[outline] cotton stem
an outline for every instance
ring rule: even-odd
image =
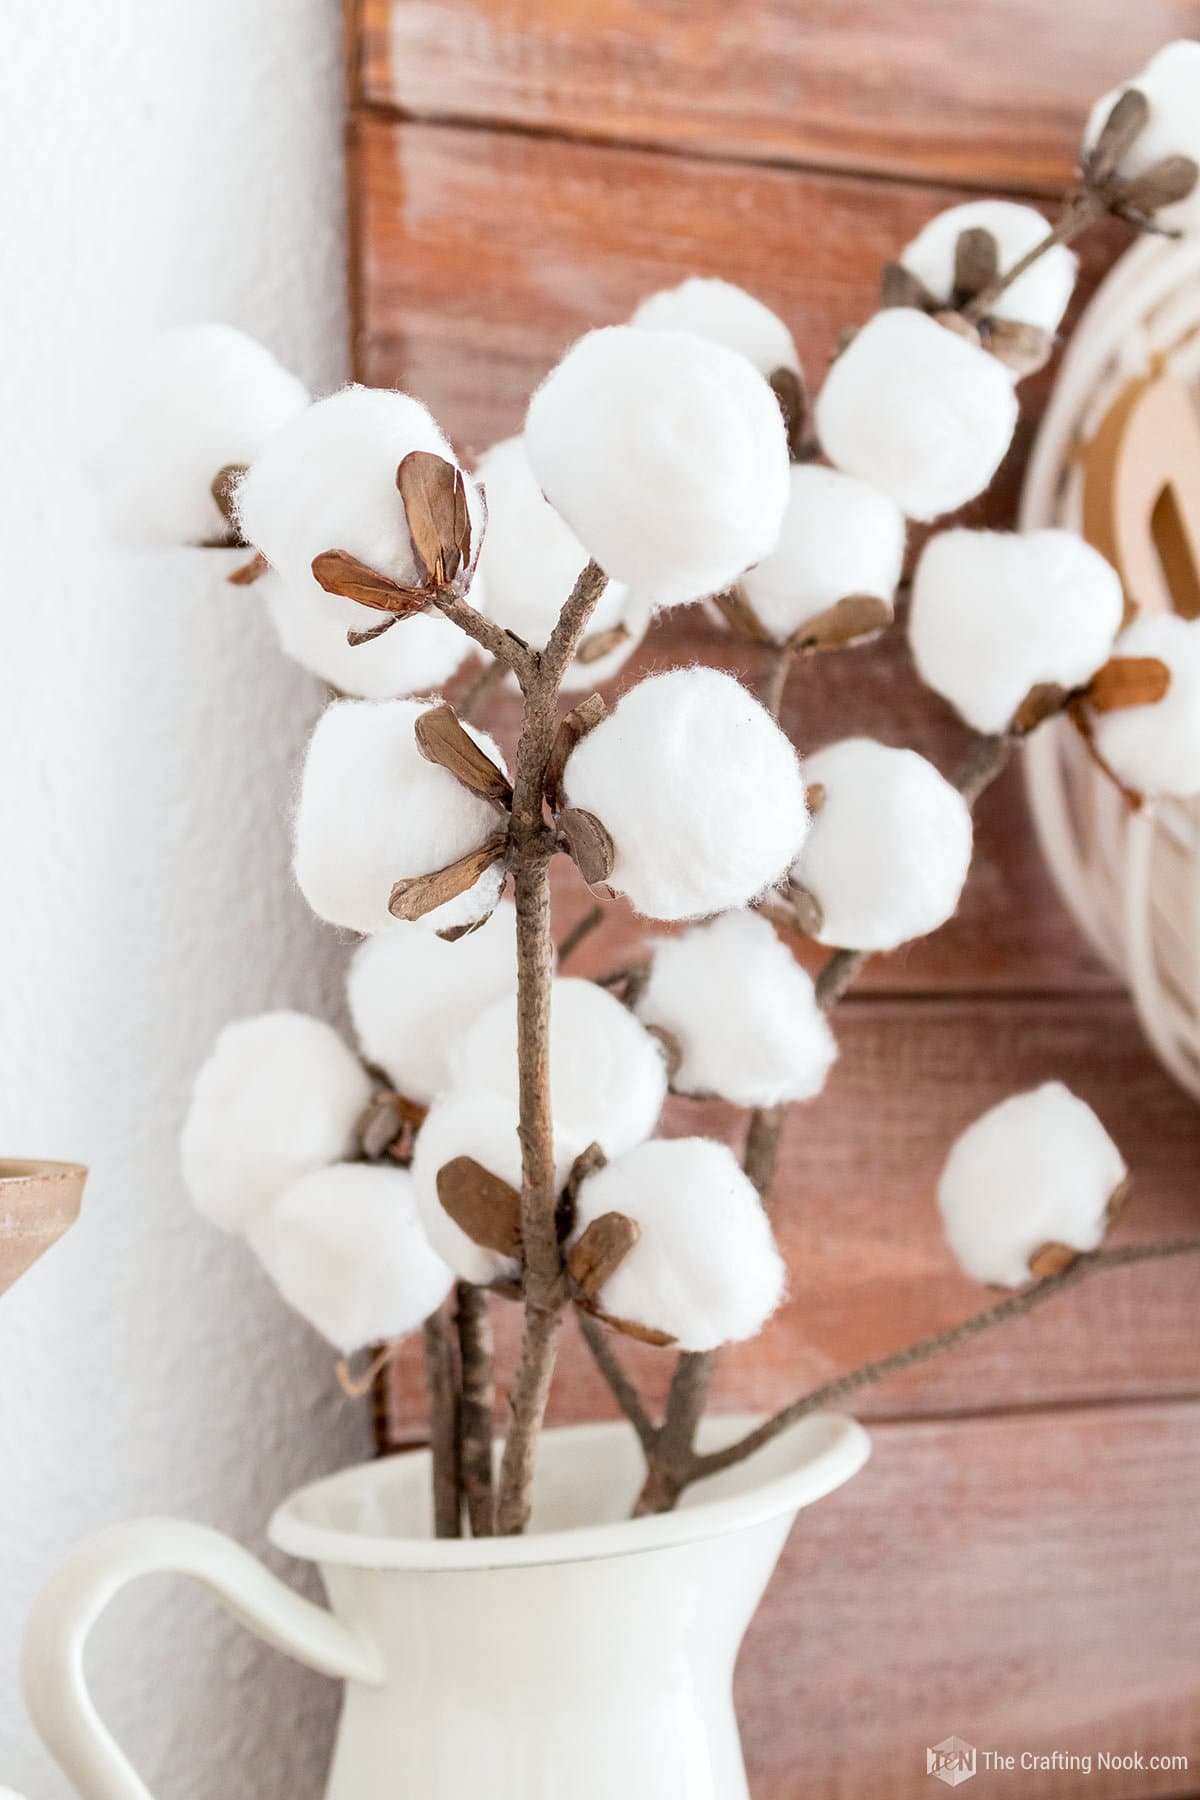
[[[548,868],[556,843],[543,809],[546,772],[556,728],[561,681],[608,578],[594,561],[582,571],[544,650],[534,658],[524,689],[525,706],[514,772],[512,822],[512,860],[517,918],[519,1129],[522,1157],[522,1221],[525,1321],[520,1358],[509,1400],[509,1424],[500,1476],[496,1529],[503,1535],[521,1533],[528,1524],[537,1437],[542,1425],[555,1362],[559,1325],[569,1295],[556,1226],[557,1197],[550,1089],[550,1004],[554,965]]]
[[[1107,213],[1106,203],[1100,196],[1087,189],[1082,189],[1066,197],[1059,219],[1043,238],[1007,270],[993,279],[961,309],[961,317],[976,325],[991,313],[997,300],[1019,279],[1055,247],[1070,243]]]

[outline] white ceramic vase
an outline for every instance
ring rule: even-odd
[[[519,1539],[437,1540],[431,1536],[428,1456],[423,1452],[352,1468],[300,1490],[273,1515],[269,1534],[275,1546],[320,1566],[333,1610],[330,1614],[292,1592],[234,1542],[203,1526],[149,1519],[107,1529],[79,1547],[42,1592],[29,1623],[23,1654],[23,1691],[37,1730],[84,1800],[149,1800],[148,1792],[95,1714],[82,1680],[84,1641],[93,1622],[120,1586],[142,1574],[172,1570],[201,1579],[250,1630],[298,1660],[347,1682],[327,1792],[330,1800],[564,1800],[747,1800],[748,1792],[732,1699],[732,1677],[739,1646],[798,1511],[851,1478],[869,1455],[867,1434],[850,1419],[824,1414],[804,1421],[746,1462],[694,1488],[676,1513],[628,1520],[642,1470],[636,1440],[624,1425],[588,1425],[547,1433],[540,1448],[532,1533]],[[706,1446],[728,1441],[754,1421],[721,1419],[706,1425]]]

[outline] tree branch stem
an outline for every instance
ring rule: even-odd
[[[461,1280],[455,1287],[456,1316],[461,1382],[458,1416],[459,1468],[472,1536],[492,1536],[495,1526],[492,1465],[492,1430],[494,1395],[494,1366],[493,1337],[487,1291]]]
[[[459,1459],[458,1408],[458,1388],[455,1364],[454,1330],[448,1306],[444,1305],[424,1322],[423,1330],[426,1377],[430,1416],[430,1437],[435,1535],[440,1538],[458,1538],[461,1534],[461,1484]]]

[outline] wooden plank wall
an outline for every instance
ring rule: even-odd
[[[1069,176],[1080,122],[1090,102],[1170,36],[1200,34],[1200,6],[1188,0],[913,0],[903,8],[872,0],[354,0],[348,22],[355,366],[361,380],[405,385],[425,398],[466,454],[518,426],[530,387],[583,328],[622,319],[646,291],[697,270],[738,278],[787,317],[810,370],[820,372],[841,326],[868,316],[880,264],[931,214],[965,189],[1051,196]],[[952,1733],[993,1748],[1190,1755],[1194,1772],[979,1774],[974,1792],[1087,1797],[1191,1794],[1200,1790],[1200,1269],[1186,1261],[1107,1276],[1021,1325],[867,1396],[861,1411],[876,1424],[874,1462],[848,1489],[802,1517],[739,1668],[739,1688],[755,1800],[929,1793],[923,1747]],[[961,916],[943,932],[876,966],[837,1019],[842,1058],[824,1096],[792,1117],[784,1147],[779,1227],[792,1272],[791,1300],[761,1340],[727,1359],[719,1401],[761,1406],[971,1311],[978,1294],[949,1267],[933,1217],[932,1188],[948,1141],[980,1108],[1012,1090],[1060,1074],[1097,1107],[1125,1149],[1139,1184],[1126,1235],[1194,1228],[1200,1213],[1200,1115],[1146,1051],[1126,998],[1079,937],[1047,882],[1014,772],[982,804],[977,861]],[[946,709],[917,687],[900,641],[800,669],[789,687],[786,724],[802,750],[860,728],[952,764],[961,734]],[[754,657],[686,614],[649,640],[630,676],[697,656],[755,676]],[[567,1343],[554,1408],[559,1419],[608,1411],[607,1396],[575,1343]],[[1008,523],[1048,375],[1024,387],[1029,417],[996,491],[974,515]],[[619,909],[579,963],[585,973],[615,964],[636,939],[636,925]],[[420,1433],[419,1375],[403,1362],[390,1399],[394,1442]],[[668,1129],[737,1135],[732,1109],[672,1102]],[[1083,296],[1124,239],[1115,228],[1086,257]],[[648,1350],[630,1358],[650,1389],[662,1389],[663,1357]],[[557,902],[564,929],[588,902],[568,880]],[[501,1343],[511,1356],[515,1321],[505,1308]]]

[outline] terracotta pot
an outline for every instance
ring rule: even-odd
[[[12,1159],[0,1159],[0,1295],[10,1287],[41,1255],[60,1239],[78,1217],[87,1170],[83,1165],[62,1162]]]
[[[431,1538],[428,1452],[397,1456],[349,1470],[303,1489],[276,1511],[268,1533],[276,1546],[320,1567],[333,1609],[326,1613],[284,1585],[236,1543],[204,1527],[160,1518],[111,1527],[78,1548],[39,1597],[26,1636],[22,1663],[25,1699],[42,1739],[85,1800],[149,1800],[146,1790],[98,1719],[83,1682],[84,1640],[100,1612],[124,1582],[171,1570],[198,1578],[252,1631],[302,1662],[345,1681],[346,1692],[326,1800],[460,1800],[477,1795],[507,1800],[749,1800],[731,1692],[736,1651],[798,1512],[853,1477],[869,1453],[866,1433],[848,1418],[810,1416],[746,1462],[694,1487],[674,1514],[628,1519],[643,1470],[636,1441],[625,1425],[590,1425],[550,1431],[540,1445],[530,1536],[442,1541]],[[753,1421],[707,1420],[702,1441],[712,1448]],[[243,1690],[230,1696],[231,1706],[263,1705],[265,1698]]]

